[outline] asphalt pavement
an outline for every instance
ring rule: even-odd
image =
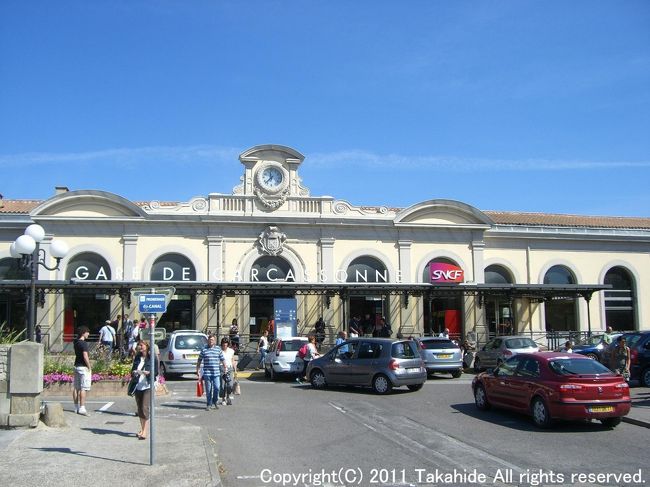
[[[215,422],[219,421],[219,411],[205,412],[203,399],[169,402],[166,408],[157,406],[154,465],[150,465],[149,441],[138,440],[134,434],[139,428],[138,418],[132,415],[133,404],[126,397],[117,402],[114,398],[96,399],[89,403],[90,416],[86,417],[75,414],[68,398],[61,398],[68,426],[63,428],[50,428],[41,423],[36,429],[0,430],[0,485],[41,486],[117,486],[133,484],[163,486],[221,486],[221,480],[216,447],[222,439],[210,435],[219,435],[219,429],[207,429],[182,419],[184,414],[214,414]],[[639,427],[650,428],[650,388],[634,387],[632,391],[632,411],[624,420]],[[458,380],[468,384],[472,377],[467,375]],[[258,371],[250,380],[262,380]],[[241,379],[244,386],[247,379]]]

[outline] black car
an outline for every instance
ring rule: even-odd
[[[628,332],[622,335],[626,339],[626,343],[630,350],[631,359],[630,374],[630,379],[638,379],[643,386],[650,387],[650,331]]]

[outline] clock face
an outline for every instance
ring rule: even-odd
[[[281,170],[275,167],[267,167],[262,171],[260,183],[266,188],[271,189],[275,189],[279,187],[283,182],[284,176]]]

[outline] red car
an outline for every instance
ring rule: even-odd
[[[600,420],[604,426],[613,428],[621,422],[621,418],[629,413],[631,404],[629,387],[622,376],[616,375],[600,363],[585,356],[572,353],[539,352],[517,354],[492,371],[481,373],[474,378],[472,385],[477,409],[486,410],[492,406],[509,409],[531,415],[535,424],[542,428],[550,427],[554,419],[578,420],[593,419]]]

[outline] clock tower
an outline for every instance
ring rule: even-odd
[[[304,159],[303,155],[291,148],[279,145],[260,145],[252,148],[242,153],[238,158],[246,169],[241,179],[241,184],[234,188],[233,194],[240,195],[254,195],[261,207],[267,211],[274,211],[281,207],[286,201],[288,196],[309,196],[309,190],[301,185],[301,180],[297,174],[298,167]]]

